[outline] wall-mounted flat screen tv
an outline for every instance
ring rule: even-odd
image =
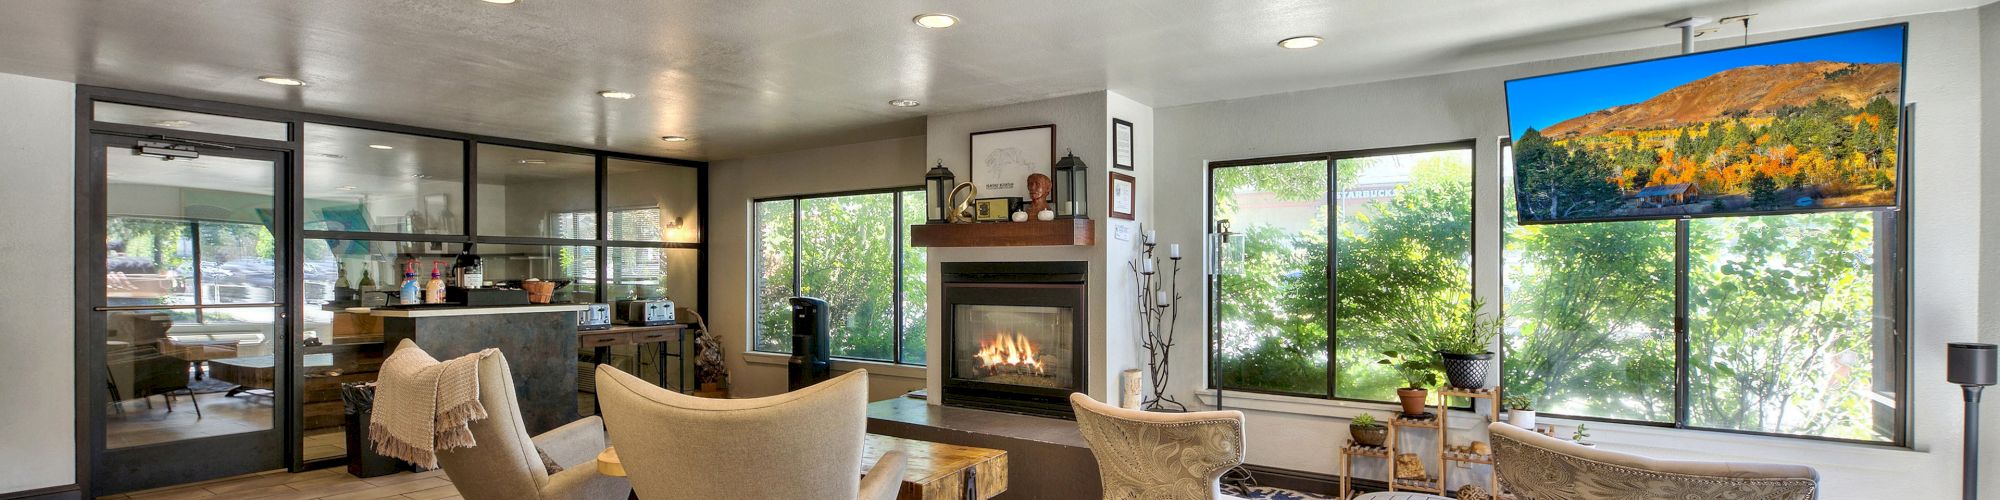
[[[1507,81],[1506,94],[1513,153],[1518,221],[1525,224],[1744,215],[1890,207],[1899,204],[1900,118],[1903,100],[1906,26],[1899,24]]]

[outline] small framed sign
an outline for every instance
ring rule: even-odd
[[[1022,203],[1022,199],[1017,197],[993,197],[989,198],[979,198],[974,201],[974,221],[979,222],[1003,222],[1008,221],[1012,213],[1018,210]]]
[[[1109,207],[1110,217],[1119,219],[1134,220],[1136,209],[1136,179],[1132,176],[1116,172],[1110,172]]]
[[[1112,133],[1114,144],[1114,152],[1113,167],[1126,170],[1135,170],[1135,150],[1136,146],[1134,132],[1134,125],[1130,122],[1120,119],[1112,118]]]

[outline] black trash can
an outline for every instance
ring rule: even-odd
[[[347,469],[349,474],[361,478],[376,477],[414,470],[413,466],[404,461],[374,453],[369,436],[375,390],[373,383],[346,383],[341,385],[341,394],[345,404],[346,446],[348,457]]]

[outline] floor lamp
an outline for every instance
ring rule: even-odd
[[[1996,346],[1992,344],[1966,343],[1949,343],[1948,348],[1948,381],[1962,386],[1965,404],[1962,494],[1965,500],[1975,500],[1978,496],[1978,485],[1979,406],[1981,394],[1985,386],[1996,385],[1996,368],[2000,368],[2000,361],[1996,361]]]

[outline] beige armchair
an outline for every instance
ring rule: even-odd
[[[1496,468],[1503,489],[1525,500],[1560,500],[1665,498],[1808,500],[1818,497],[1816,470],[1806,466],[1754,463],[1660,460],[1579,445],[1499,422],[1489,425]]]
[[[1159,413],[1124,409],[1101,403],[1081,393],[1072,393],[1070,399],[1081,431],[1098,463],[1105,499],[1187,500],[1228,498],[1219,492],[1219,478],[1229,470],[1243,463],[1245,457],[1243,414],[1237,411],[1219,411],[1180,413]]]
[[[599,365],[595,378],[601,407],[620,459],[638,496],[650,500],[681,499],[837,499],[894,500],[901,483],[906,458],[900,453],[888,452],[864,478],[859,475],[865,441],[867,373],[860,369],[798,391],[770,397],[746,399],[712,399],[687,396],[661,388],[607,365]]]
[[[605,476],[596,472],[595,457],[606,447],[606,436],[602,420],[595,416],[576,421],[531,438],[527,434],[521,416],[509,367],[503,355],[497,352],[479,361],[479,399],[489,415],[486,419],[474,421],[469,425],[476,442],[474,446],[438,452],[438,462],[461,495],[466,499],[625,500],[632,490],[624,478]],[[553,476],[547,473],[537,447],[565,468]]]

